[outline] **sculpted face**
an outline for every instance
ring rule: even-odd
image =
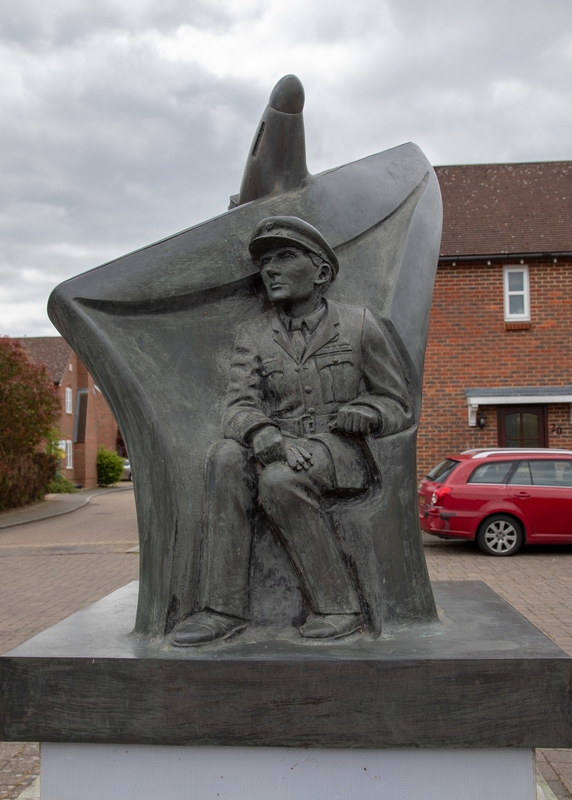
[[[260,257],[259,262],[263,281],[270,300],[276,305],[295,303],[312,297],[318,285],[324,282],[320,277],[320,271],[314,264],[307,253],[303,250],[294,246],[284,246],[270,249]]]

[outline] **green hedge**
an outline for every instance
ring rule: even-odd
[[[97,461],[97,478],[99,486],[109,486],[116,483],[121,479],[123,472],[124,459],[116,453],[100,446],[98,450]]]

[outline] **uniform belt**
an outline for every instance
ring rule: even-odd
[[[305,414],[298,417],[280,418],[274,418],[282,432],[295,437],[302,437],[309,436],[316,433],[327,433],[331,432],[331,423],[335,421],[337,416],[337,412],[332,414],[324,414],[320,415],[312,414]]]

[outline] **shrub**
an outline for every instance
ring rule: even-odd
[[[62,475],[61,471],[58,470],[49,485],[47,489],[49,493],[75,493],[79,491],[73,483]]]
[[[7,337],[0,337],[0,510],[26,504],[42,497],[56,472],[57,460],[53,454],[35,452],[49,435],[59,412],[59,402],[56,388],[51,382],[44,366],[31,363],[24,349],[18,342]]]
[[[79,491],[77,487],[69,480],[64,476],[59,465],[61,461],[66,455],[65,451],[61,448],[60,444],[62,437],[56,428],[51,430],[46,438],[46,453],[56,457],[58,466],[55,475],[47,488],[48,493],[75,493]]]
[[[49,434],[59,414],[59,401],[56,387],[51,382],[44,366],[30,362],[24,349],[18,342],[7,337],[0,337],[0,458],[4,459],[33,452]]]
[[[55,456],[43,453],[28,453],[10,460],[3,459],[0,463],[0,510],[15,508],[42,499],[56,473],[57,461]]]
[[[97,478],[99,486],[109,486],[117,482],[121,479],[123,472],[124,459],[116,453],[100,446],[98,450],[97,461]]]

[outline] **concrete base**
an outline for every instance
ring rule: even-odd
[[[536,793],[533,750],[524,749],[482,750],[348,750],[285,748],[205,747],[92,745],[47,743],[42,745],[42,800],[180,800],[203,800],[207,798],[226,800],[346,800],[396,800],[403,797],[409,800],[534,800]]]

